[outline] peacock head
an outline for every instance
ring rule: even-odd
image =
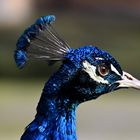
[[[80,100],[85,101],[90,100],[98,97],[103,94],[112,92],[121,88],[127,88],[132,87],[130,88],[140,89],[140,81],[138,80],[128,73],[122,70],[121,67],[114,57],[112,57],[109,53],[94,46],[86,46],[76,49],[72,49],[67,53],[65,57],[67,60],[66,63],[68,63],[67,61],[70,61],[69,65],[73,65],[74,64],[77,69],[76,70],[72,79],[71,80],[71,84],[75,89],[77,94],[81,96],[83,98]]]
[[[140,81],[135,78],[131,75],[126,72],[122,71],[122,70],[119,64],[109,53],[94,46],[89,45],[75,49],[70,48],[68,44],[60,37],[52,27],[52,23],[56,18],[53,16],[46,16],[40,18],[31,26],[25,30],[23,34],[19,39],[17,43],[17,48],[15,52],[15,60],[18,67],[21,69],[30,58],[39,59],[43,59],[49,61],[63,61],[62,68],[64,68],[63,73],[67,72],[66,82],[66,87],[68,86],[69,91],[72,91],[71,96],[77,97],[77,99],[81,102],[97,98],[98,97],[103,94],[112,92],[121,88],[127,88],[131,87],[136,89],[140,89]]]

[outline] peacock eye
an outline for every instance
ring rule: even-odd
[[[101,76],[105,76],[109,74],[109,68],[105,65],[99,65],[98,68],[98,72]]]

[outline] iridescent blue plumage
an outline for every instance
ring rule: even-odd
[[[25,30],[23,34],[20,38],[17,43],[17,48],[15,52],[15,60],[18,67],[21,68],[25,65],[26,61],[32,58],[39,59],[43,59],[49,61],[62,61],[62,64],[56,73],[52,75],[45,85],[39,102],[37,108],[37,113],[34,120],[27,126],[25,131],[20,140],[77,140],[76,133],[75,113],[78,105],[83,102],[94,99],[102,95],[118,89],[122,86],[123,87],[129,87],[120,82],[125,76],[129,82],[129,86],[133,77],[123,72],[119,64],[108,52],[101,50],[94,46],[88,45],[75,49],[70,48],[68,44],[58,35],[51,25],[51,23],[55,20],[55,16],[46,16],[38,19],[35,23]]]
[[[102,51],[95,47],[91,46],[86,46],[78,49],[70,49],[66,55],[65,56],[65,60],[60,68],[50,79],[46,84],[43,90],[43,92],[37,108],[37,114],[34,121],[27,127],[25,132],[21,139],[22,140],[32,140],[34,139],[45,140],[76,140],[76,136],[75,115],[76,107],[81,103],[89,100],[94,99],[107,92],[109,87],[105,84],[101,84],[99,85],[91,79],[90,78],[84,71],[81,71],[83,61],[86,60],[92,63],[98,63],[100,62],[96,60],[93,58],[100,56],[107,59],[115,65],[119,65],[118,64],[109,54],[107,58],[107,52]],[[119,66],[118,69],[121,73],[122,72]],[[116,75],[116,79],[120,79],[117,77]],[[116,86],[114,86],[115,90]],[[79,76],[81,75],[82,77]]]
[[[22,50],[16,50],[15,53],[16,63],[19,68],[22,68],[24,66],[27,59],[26,52]]]

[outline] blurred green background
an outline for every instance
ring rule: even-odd
[[[84,45],[91,44],[108,51],[118,60],[123,69],[129,72],[139,79],[140,77],[140,52],[140,2],[136,0],[117,0],[119,1],[103,0],[98,1],[96,0],[60,0],[62,1],[54,0],[42,0],[38,1],[34,0],[0,0],[0,140],[18,140],[23,132],[26,125],[33,120],[35,113],[35,109],[45,82],[54,71],[56,71],[60,64],[56,64],[51,67],[47,66],[47,62],[43,61],[29,61],[26,67],[21,70],[17,69],[13,58],[13,54],[15,49],[17,40],[25,28],[34,22],[40,16],[52,14],[56,15],[57,19],[54,26],[58,32],[68,43],[72,47],[77,48]],[[77,131],[79,140],[119,140],[140,140],[140,92],[135,90],[130,89],[128,90],[124,90],[118,91],[112,94],[105,95],[96,100],[82,104],[77,111]]]

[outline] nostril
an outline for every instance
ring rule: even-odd
[[[133,80],[133,78],[127,75],[124,75],[127,79],[132,80]]]

